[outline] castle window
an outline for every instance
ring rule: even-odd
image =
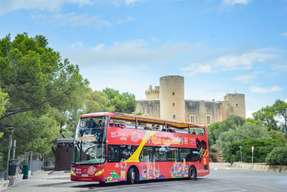
[[[173,116],[173,119],[177,118],[176,117],[175,113]]]
[[[175,94],[175,92],[172,92],[173,97]]]
[[[211,122],[211,118],[208,114],[207,119],[207,124],[210,124]]]
[[[236,107],[238,107],[238,104],[236,104]]]
[[[175,107],[175,102],[174,103],[173,101],[172,106]]]

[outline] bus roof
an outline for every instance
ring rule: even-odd
[[[167,120],[162,119],[155,117],[151,117],[138,115],[121,113],[113,112],[96,112],[98,113],[93,113],[83,114],[79,117],[84,118],[101,116],[108,116],[114,119],[125,120],[129,120],[141,122],[150,123],[155,123],[165,125],[165,124],[176,128],[180,128],[184,129],[187,128],[191,128],[196,127],[205,128],[205,126],[203,125],[198,125],[184,122]]]

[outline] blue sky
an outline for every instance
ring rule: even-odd
[[[210,99],[222,100],[224,95],[229,92],[246,93],[247,115],[263,106],[271,104],[277,99],[287,100],[287,0],[48,0],[0,0],[0,35],[1,39],[10,32],[12,36],[25,31],[30,35],[42,34],[48,38],[51,47],[59,51],[63,57],[80,66],[81,72],[90,82],[91,86],[95,89],[101,89],[109,87],[134,93],[138,99],[144,99],[144,91],[150,84],[157,85],[161,75],[177,74],[185,76],[186,99]]]

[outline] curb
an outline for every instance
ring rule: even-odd
[[[3,192],[7,191],[9,183],[9,181],[7,180],[4,180],[0,181],[0,192]]]

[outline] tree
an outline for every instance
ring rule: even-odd
[[[80,102],[81,95],[75,94],[76,93],[83,93],[83,88],[87,87],[87,82],[82,77],[77,66],[72,64],[67,59],[62,62],[59,53],[48,47],[48,43],[45,37],[41,36],[30,37],[24,33],[16,36],[14,40],[11,40],[10,35],[0,40],[0,84],[3,90],[7,92],[9,96],[10,103],[5,113],[0,116],[0,121],[2,121],[17,114],[29,111],[36,111],[41,112],[45,107],[50,106],[57,108],[60,110],[64,110],[76,103],[75,99],[78,98]],[[0,125],[0,129],[4,127]]]
[[[49,152],[54,140],[57,138],[64,128],[68,126],[73,115],[73,111],[77,111],[81,109],[85,100],[82,99],[86,97],[88,86],[88,81],[81,76],[78,66],[71,63],[66,59],[62,59],[59,53],[48,46],[48,41],[44,36],[38,35],[34,37],[30,37],[25,33],[16,35],[13,40],[9,35],[0,40],[0,86],[2,90],[0,93],[0,103],[2,100],[3,90],[10,102],[6,102],[6,108],[4,111],[1,103],[0,124],[0,132],[4,132],[4,138],[8,138],[7,137],[13,129],[13,138],[17,140],[17,152],[22,153],[28,150],[32,150],[41,154]],[[8,142],[2,139],[0,147],[1,152],[5,152],[6,148],[2,143]]]
[[[267,155],[266,160],[267,163],[273,165],[287,165],[287,146],[280,146],[282,147],[277,147],[275,148]]]
[[[251,147],[254,146],[255,148],[254,162],[264,162],[268,153],[275,147],[285,145],[286,141],[285,137],[281,132],[275,131],[270,131],[265,127],[261,125],[258,125],[246,123],[244,125],[240,126],[235,129],[230,130],[220,135],[218,142],[222,150],[224,160],[225,160],[231,163],[235,161],[240,161],[240,150],[242,153],[244,158],[243,160],[247,162],[251,162]]]
[[[222,122],[220,122],[214,123],[208,126],[209,138],[209,144],[212,145],[216,144],[216,142],[222,133],[226,132],[227,131],[232,129],[236,129],[239,126],[243,125],[245,120],[238,116],[232,116],[234,115],[230,116],[225,120]]]
[[[269,130],[281,130],[287,134],[287,103],[283,101],[279,100],[278,100],[271,106],[267,106],[254,113],[253,114],[255,120],[262,123],[265,126],[269,128]]]
[[[287,102],[281,101],[282,100],[277,100],[273,106],[275,113],[279,119],[279,126],[281,127],[282,131],[286,133],[287,135]]]
[[[124,93],[120,93],[119,91],[109,88],[107,88],[103,90],[103,92],[106,96],[108,101],[108,105],[114,107],[114,111],[119,112],[130,113],[134,112],[135,108],[135,96],[132,94],[126,92]]]
[[[0,116],[4,113],[5,113],[7,102],[8,104],[8,97],[7,93],[3,92],[2,91],[0,87]],[[3,136],[3,132],[0,131],[0,140]]]
[[[0,117],[4,112],[5,114],[6,107],[7,102],[8,104],[8,97],[7,93],[3,92],[0,87]]]
[[[101,91],[94,91],[90,90],[88,96],[87,94],[87,99],[85,103],[84,113],[97,112],[102,112],[106,111],[110,112],[115,110],[115,106],[109,101],[109,99],[105,93]]]
[[[270,130],[272,130],[270,129],[276,130],[278,129],[277,124],[277,123],[274,117],[275,115],[274,109],[270,106],[267,106],[265,107],[254,113],[253,112],[253,116],[255,120],[260,122]]]

